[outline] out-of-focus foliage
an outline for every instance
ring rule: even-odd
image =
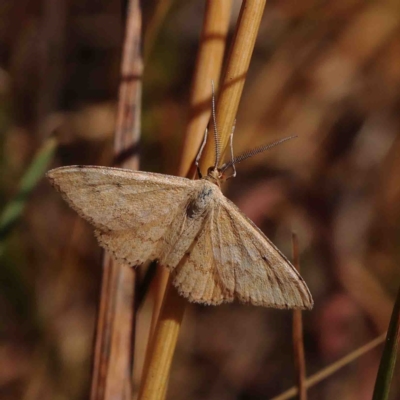
[[[399,160],[400,102],[400,13],[396,1],[369,2],[360,0],[296,1],[270,1],[267,6],[238,116],[235,141],[235,153],[296,133],[299,138],[239,165],[237,178],[230,181],[226,194],[289,256],[291,231],[296,230],[300,240],[302,272],[315,298],[315,310],[304,313],[306,358],[309,373],[315,372],[386,330],[400,276],[399,225],[400,209]],[[60,144],[52,166],[79,164],[110,165],[123,28],[121,4],[115,1],[60,1],[5,2],[0,11],[0,112],[1,146],[0,205],[4,207],[14,194],[36,151],[50,134],[55,132]],[[89,391],[92,343],[101,272],[100,252],[91,230],[43,180],[33,192],[20,223],[10,232],[0,267],[0,393],[1,399],[86,399]],[[189,306],[173,367],[168,399],[267,399],[294,384],[289,312],[236,305],[214,307]],[[203,1],[175,1],[167,14],[145,68],[143,95],[142,169],[173,174],[177,165],[204,6]],[[368,354],[309,391],[309,399],[371,399],[381,348]],[[139,372],[146,346],[151,300],[140,309],[136,341],[136,365]],[[156,2],[144,2],[144,27],[152,14]],[[400,392],[399,379],[393,378],[392,399]]]

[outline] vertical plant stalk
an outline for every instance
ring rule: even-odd
[[[193,177],[193,162],[196,156],[211,114],[212,81],[219,82],[231,12],[232,0],[207,0],[198,53],[196,63],[196,68],[192,84],[189,109],[189,117],[184,137],[181,160],[178,172],[179,176]],[[147,354],[151,352],[152,342],[151,337],[157,322],[169,276],[169,272],[163,268],[159,268],[156,275],[157,289],[151,324]],[[147,356],[143,371],[144,377],[147,373],[149,358]]]
[[[200,42],[199,51],[197,57],[196,68],[191,91],[189,113],[189,117],[183,143],[183,151],[178,173],[181,176],[186,176],[190,177],[190,171],[199,148],[204,136],[204,132],[210,119],[211,113],[212,80],[217,86],[219,81],[226,44],[226,40],[231,12],[232,0],[216,0],[218,1],[207,0],[204,21]]]
[[[266,0],[243,0],[232,45],[221,84],[217,104],[217,123],[219,131],[222,156],[227,146],[235,119],[254,47],[266,2]],[[212,134],[210,134],[209,139],[203,153],[202,159],[200,163],[200,168],[204,171],[215,162],[214,157],[215,142]]]
[[[297,396],[299,400],[307,400],[307,391],[305,382],[306,380],[306,370],[303,337],[303,333],[302,310],[293,310],[293,342],[294,354],[296,377],[298,389],[298,396]],[[300,272],[300,264],[299,249],[298,238],[296,234],[292,232],[293,263],[298,272]]]
[[[99,312],[96,333],[91,393],[91,400],[132,400],[132,380],[134,337],[134,323],[135,319],[134,310],[135,273],[132,267],[114,262],[106,253],[103,262],[103,274]],[[130,0],[128,6],[122,60],[117,119],[115,132],[114,151],[116,155],[115,164],[129,168],[137,169],[139,165],[137,150],[140,132],[141,92],[142,63],[141,42],[142,17],[139,0]]]
[[[161,0],[156,2],[154,11],[149,20],[147,24],[144,40],[144,65],[146,66],[153,50],[155,42],[161,28],[163,22],[167,14],[171,7],[172,0]]]
[[[393,376],[399,344],[400,336],[400,287],[399,289],[396,301],[393,309],[388,331],[387,334],[384,348],[378,372],[373,395],[373,400],[386,400],[389,398],[390,388]]]
[[[226,147],[235,117],[258,31],[266,1],[262,0],[248,0],[243,2],[231,51],[222,85],[222,92],[217,103],[217,120],[220,131],[220,141],[222,150]],[[155,330],[153,340],[146,363],[148,366],[144,372],[142,379],[139,400],[159,400],[163,399],[167,386],[171,364],[186,303],[186,300],[180,297],[169,279],[165,293],[163,303]],[[199,166],[204,170],[209,166],[214,164],[215,145],[211,135],[210,135]]]
[[[189,119],[185,135],[181,161],[178,174],[182,176],[190,176],[190,170],[202,140],[211,112],[211,97],[212,91],[211,80],[218,82],[220,75],[231,11],[231,0],[207,0],[206,7],[195,71],[192,87],[189,110]],[[166,391],[170,365],[172,361],[173,354],[185,308],[185,300],[181,299],[168,282],[169,272],[164,269],[159,269],[157,277],[158,287],[152,319],[149,342],[142,376],[141,392],[138,397],[148,398],[148,393],[156,393],[159,399],[164,398]],[[153,339],[153,334],[164,296],[170,300],[164,307],[164,316],[172,314],[172,318],[165,317],[158,325],[157,331],[158,339]],[[166,356],[165,363],[158,363],[160,371],[150,372],[150,367],[154,369],[154,365],[150,361],[159,359]],[[155,343],[161,344],[162,349],[153,347]],[[171,354],[165,354],[165,349],[171,348]],[[172,291],[165,296],[165,291],[167,287]],[[203,82],[209,82],[208,86]]]

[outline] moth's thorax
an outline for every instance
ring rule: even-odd
[[[205,177],[199,181],[198,189],[188,203],[186,209],[186,213],[189,218],[194,218],[199,217],[208,210],[212,202],[214,202],[217,196],[221,193],[219,187],[214,184],[211,180]]]

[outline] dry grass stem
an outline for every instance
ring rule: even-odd
[[[204,24],[201,36],[194,77],[192,84],[189,112],[189,118],[184,138],[184,143],[181,161],[178,173],[181,177],[189,174],[203,137],[205,129],[210,119],[211,111],[211,98],[212,92],[211,81],[213,80],[217,86],[219,81],[224,53],[225,51],[226,39],[231,12],[231,0],[220,0],[216,1],[207,1]]]
[[[343,367],[347,365],[368,352],[384,342],[386,336],[386,332],[375,339],[332,364],[329,366],[321,370],[307,379],[306,378],[305,384],[306,388],[310,388],[328,377],[336,372]],[[297,387],[293,387],[279,395],[273,398],[272,400],[285,400],[290,399],[297,395],[298,391]]]
[[[172,0],[162,0],[155,3],[155,9],[147,25],[146,31],[144,37],[144,65],[147,65],[150,56],[154,47],[154,44],[157,37],[160,29],[165,18],[171,6]]]
[[[242,4],[237,26],[225,71],[224,71],[217,102],[217,123],[219,132],[222,154],[227,146],[237,112],[240,99],[244,85],[264,9],[266,4],[266,0],[245,0]],[[213,135],[210,135],[200,164],[203,171],[215,162],[214,157],[214,152],[215,144]]]
[[[224,1],[220,0],[216,1],[208,1],[206,5],[205,16],[204,21],[196,64],[196,69],[193,80],[189,110],[189,118],[184,138],[184,142],[181,161],[178,172],[178,176],[193,176],[191,169],[194,159],[197,154],[206,127],[210,118],[211,112],[211,80],[218,82],[220,75],[231,11],[231,0]],[[168,277],[168,271],[164,269],[159,269],[157,279],[158,285],[160,288],[157,292],[157,297],[152,318],[152,324],[151,333],[157,319]],[[209,86],[203,83],[209,81]]]
[[[226,95],[219,97],[217,108],[217,120],[221,131],[220,136],[222,149],[226,147],[239,102],[259,26],[266,1],[258,1],[250,0],[243,3],[232,48],[229,59],[225,77],[223,79],[223,91]],[[148,367],[144,372],[139,399],[154,400],[163,398],[166,390],[170,369],[186,301],[179,297],[169,279],[164,299],[163,304],[153,338],[154,342],[150,347]],[[215,146],[210,134],[200,165],[203,170],[214,163]],[[199,66],[196,73],[204,73],[203,78],[210,82],[216,75],[206,76],[208,70],[210,74],[216,70],[209,67],[204,69]],[[187,169],[190,165],[190,158],[192,161],[198,148],[192,150],[185,163]],[[198,146],[201,140],[201,136],[189,144]],[[192,92],[192,99],[197,98],[196,94]],[[184,166],[181,166],[181,173],[188,173],[183,170]],[[195,82],[193,91],[199,86]],[[196,135],[202,135],[202,131],[197,131]],[[218,29],[214,30],[221,32],[223,25]],[[216,18],[216,22],[221,22],[221,18]],[[228,128],[224,125],[230,120]],[[210,6],[206,9],[210,13]],[[211,17],[208,13],[206,19]],[[199,64],[201,59],[199,55]]]
[[[185,134],[181,161],[178,172],[178,176],[193,176],[190,170],[202,140],[205,128],[207,126],[211,113],[211,81],[219,82],[226,41],[227,34],[231,12],[231,0],[218,0],[216,1],[207,1],[204,20],[196,63],[196,68],[192,84],[191,95],[189,109],[189,117]],[[150,339],[155,328],[168,280],[169,272],[165,269],[158,268],[156,280],[158,288],[156,295],[150,331]],[[147,371],[149,358],[147,356],[144,368],[143,375],[147,375]],[[149,347],[154,342],[149,339]],[[151,350],[148,348],[147,353],[149,354]],[[208,86],[205,82],[209,82]]]
[[[307,400],[307,392],[305,383],[306,377],[306,370],[303,337],[303,333],[302,310],[293,310],[293,341],[296,377],[298,388],[298,400]],[[293,262],[296,269],[300,272],[300,266],[299,247],[298,238],[296,234],[292,233],[293,258]]]
[[[219,79],[230,14],[230,1],[220,0],[216,1],[208,1],[207,4],[192,90],[189,121],[185,136],[185,144],[183,149],[179,175],[186,176],[189,172],[190,167],[197,152],[210,115],[211,81]],[[168,272],[160,271],[158,279],[160,289],[157,294],[165,293],[161,312],[154,334],[150,339],[146,356],[141,385],[139,399],[161,399],[165,397],[170,368],[186,304],[186,300],[180,297],[172,286],[168,278]],[[157,319],[161,302],[156,300],[154,309],[153,322]],[[209,86],[203,83],[210,82]]]
[[[151,340],[149,351],[146,357],[145,363],[145,367],[142,378],[140,391],[138,399],[143,400],[163,399],[166,392],[169,376],[170,369],[175,349],[180,327],[186,304],[184,299],[180,297],[174,287],[168,282],[165,294],[165,298],[156,327],[155,331]],[[147,357],[151,357],[148,361]]]
[[[115,262],[106,254],[103,263],[103,279],[101,291],[101,302],[98,316],[91,393],[91,400],[122,399],[131,399],[132,393],[133,344],[134,314],[134,303],[135,273],[133,269]],[[129,2],[123,51],[117,121],[115,134],[114,151],[116,155],[117,164],[130,168],[138,168],[138,158],[135,152],[140,133],[140,110],[142,63],[140,46],[141,34],[141,11],[138,0],[133,0]]]

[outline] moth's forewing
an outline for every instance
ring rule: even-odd
[[[161,245],[166,231],[176,216],[185,205],[196,181],[178,177],[132,170],[104,167],[87,166],[83,167],[72,166],[59,168],[49,171],[47,176],[53,185],[73,209],[96,228],[96,235],[101,245],[110,252],[117,259],[134,266],[141,264],[148,259],[159,258],[161,251]]]

